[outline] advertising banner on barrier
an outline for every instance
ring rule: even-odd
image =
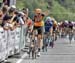
[[[1,56],[0,54],[1,58],[0,56],[1,60],[5,60],[7,53],[6,46],[7,48],[7,43],[5,35],[5,30],[4,32],[3,28],[0,28],[0,45],[1,49],[0,47],[0,52]]]
[[[23,45],[24,43],[23,47],[25,47],[26,39],[25,34],[26,36],[26,26],[23,26]]]
[[[3,30],[2,31],[0,27],[0,62],[2,59],[2,34],[1,34]]]
[[[1,48],[2,48],[1,37],[0,39],[0,62],[1,60]],[[1,32],[0,34],[1,36]]]
[[[6,42],[6,49],[5,54],[6,52],[6,59],[8,56],[8,36],[7,32],[9,31],[5,30],[4,29],[5,37],[5,41],[3,42]]]
[[[15,30],[11,31],[12,30],[8,30],[8,54],[9,56],[14,54],[15,41]]]
[[[19,27],[12,31],[10,30],[5,30],[2,28],[0,28],[0,61],[6,60],[4,59],[7,58],[7,57],[15,54],[21,52],[19,51],[25,47],[25,39],[26,35],[25,37],[26,33],[26,29],[23,25],[22,27]],[[16,49],[16,53],[15,51]]]
[[[25,47],[25,27],[19,27],[14,30],[13,31],[9,30],[8,31],[8,54],[9,56],[14,54],[19,53],[19,51]]]
[[[15,53],[19,53],[20,47],[19,48],[20,42],[20,38],[21,28],[19,26],[17,29],[16,27],[15,34]]]
[[[22,26],[21,29],[20,41],[20,49],[23,49],[25,46],[25,33],[24,26]]]

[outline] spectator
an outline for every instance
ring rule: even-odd
[[[10,5],[10,0],[3,0],[3,5],[11,6]]]

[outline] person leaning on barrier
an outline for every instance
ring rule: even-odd
[[[28,8],[23,8],[22,10],[25,15],[23,16],[26,17],[27,20],[29,13],[29,12]]]
[[[8,6],[6,5],[4,6],[3,6],[1,10],[2,12],[2,22],[1,26],[3,27],[4,25],[4,21],[8,16]]]
[[[10,4],[10,0],[3,0],[3,5],[5,5],[9,6]]]
[[[33,28],[33,24],[32,20],[28,15],[29,13],[27,8],[23,8],[24,17],[23,18],[25,25],[27,29],[26,30],[26,35],[28,32],[29,29],[32,33]]]
[[[21,13],[20,11],[17,17],[20,25],[24,25],[24,14],[21,10]]]
[[[24,25],[25,18],[24,20],[25,16],[23,15],[26,15],[22,12],[20,12],[15,9],[17,8],[12,6],[8,8],[5,4],[5,7],[4,5],[0,13],[2,12],[1,16],[2,14],[2,21],[1,26],[5,28],[4,29],[8,30],[9,29],[13,30],[15,27],[22,25]]]
[[[15,23],[16,23],[15,19],[16,15],[14,13],[15,10],[12,8],[10,8],[7,14],[3,17],[4,29],[8,29],[6,28],[13,30],[14,28]]]
[[[24,19],[25,25],[29,26],[29,24],[27,23],[31,22],[31,20],[28,15],[29,15],[28,9],[24,8],[23,7]]]
[[[9,29],[9,25],[10,17],[6,15],[3,19],[3,26],[4,30],[8,30]]]

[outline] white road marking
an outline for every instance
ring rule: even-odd
[[[22,59],[20,59],[15,63],[21,63],[26,56],[27,56],[29,55],[25,53],[21,58]]]

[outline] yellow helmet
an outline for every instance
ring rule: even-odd
[[[42,10],[38,8],[36,10],[35,8],[35,13],[38,14],[38,13],[42,13]]]

